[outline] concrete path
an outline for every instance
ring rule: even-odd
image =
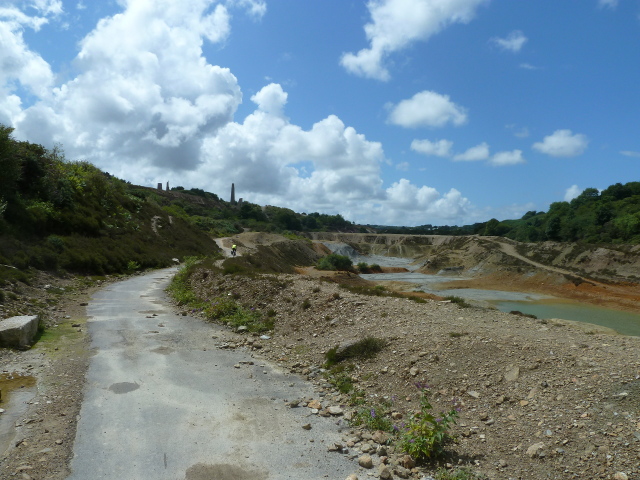
[[[314,394],[307,383],[251,356],[244,350],[223,350],[216,348],[228,333],[199,319],[173,314],[167,306],[164,290],[176,269],[167,269],[140,276],[109,286],[95,294],[88,308],[90,333],[95,354],[91,360],[74,449],[70,480],[107,479],[130,480],[216,480],[343,479],[357,470],[357,465],[343,455],[327,452],[327,444],[341,440],[335,420],[312,416],[307,408],[290,409],[284,402]],[[311,431],[301,428],[306,423],[313,425]]]

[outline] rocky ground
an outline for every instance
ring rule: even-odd
[[[454,402],[462,407],[458,424],[452,431],[457,438],[444,461],[413,473],[416,478],[433,473],[438,466],[472,466],[474,470],[492,479],[640,478],[640,339],[600,333],[595,329],[577,328],[568,322],[539,320],[480,308],[464,308],[449,302],[429,298],[422,304],[406,298],[367,296],[352,293],[334,283],[298,275],[271,277],[216,276],[204,271],[195,276],[194,285],[204,299],[231,294],[250,308],[275,310],[276,326],[268,341],[249,336],[244,345],[317,383],[320,404],[342,404],[352,416],[360,407],[350,407],[350,394],[338,394],[321,371],[327,350],[369,336],[387,340],[387,346],[375,358],[354,362],[349,374],[357,389],[362,390],[367,409],[387,402],[398,426],[418,407],[419,393],[415,383],[428,383],[436,411],[448,411]],[[345,435],[344,443],[350,454],[371,453],[379,446],[369,437],[359,441],[361,434],[355,430]],[[408,473],[400,465],[402,457],[387,457],[393,478],[403,478]],[[377,469],[386,456],[372,455]],[[378,476],[376,467],[370,473]]]
[[[77,418],[81,405],[85,373],[88,366],[89,343],[84,326],[86,322],[85,306],[91,292],[105,282],[78,278],[62,279],[41,274],[32,281],[31,286],[22,285],[12,290],[11,299],[8,295],[0,309],[1,318],[23,314],[40,314],[48,328],[33,348],[23,351],[0,348],[0,387],[3,391],[0,408],[6,408],[11,392],[6,391],[7,379],[13,378],[23,380],[25,389],[35,380],[34,396],[25,415],[17,420],[15,433],[2,422],[0,441],[8,440],[9,449],[0,455],[0,478],[63,480],[67,477],[75,435]]]
[[[392,446],[380,447],[387,438],[353,427],[345,427],[343,443],[332,447],[328,455],[349,455],[364,459],[357,478],[429,478],[440,467],[467,466],[491,479],[635,479],[640,478],[640,338],[604,334],[595,329],[579,329],[567,322],[538,320],[479,308],[465,308],[441,300],[425,298],[425,304],[404,298],[356,295],[332,282],[308,275],[257,276],[219,275],[203,271],[194,277],[194,286],[204,298],[233,295],[242,304],[275,315],[276,325],[268,340],[245,333],[232,336],[236,339],[218,346],[224,348],[247,348],[315,382],[318,396],[293,403],[302,408],[316,408],[319,415],[331,415],[325,407],[341,405],[347,418],[355,415],[359,408],[379,408],[382,403],[399,427],[418,406],[419,392],[414,384],[426,382],[436,411],[448,411],[454,402],[461,407],[459,422],[451,431],[458,439],[448,447],[448,455],[440,462],[417,468]],[[84,305],[95,283],[66,281],[45,290],[43,282],[54,283],[54,279],[44,279],[19,297],[25,314],[37,307],[46,312],[50,328],[36,348],[23,352],[0,349],[0,367],[3,372],[36,376],[39,389],[7,453],[0,457],[0,478],[66,479],[89,352],[85,329]],[[341,394],[330,384],[322,369],[326,350],[368,336],[384,339],[388,345],[373,359],[354,361],[347,372],[365,405],[351,407],[352,393]],[[17,311],[15,302],[3,309]],[[26,304],[26,298],[35,298],[37,303]],[[356,278],[343,279],[358,284]]]

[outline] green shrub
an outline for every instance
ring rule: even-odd
[[[348,359],[365,359],[373,357],[387,345],[386,340],[373,337],[366,337],[339,350],[337,346],[327,351],[325,355],[327,367]]]
[[[330,254],[320,259],[315,267],[320,270],[341,270],[346,271],[351,269],[353,264],[352,260],[346,256],[335,254]]]
[[[58,252],[59,252],[63,251],[65,247],[65,243],[63,239],[60,237],[56,235],[51,235],[47,237],[47,243],[54,249]]]

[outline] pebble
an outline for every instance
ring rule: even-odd
[[[526,454],[528,456],[531,458],[539,457],[543,456],[542,453],[543,448],[544,450],[545,444],[541,442],[539,442],[532,445],[527,449]]]
[[[362,467],[368,469],[374,468],[373,467],[373,461],[371,456],[369,455],[363,455],[358,458],[358,464]]]
[[[384,480],[388,480],[393,478],[393,476],[389,468],[385,465],[380,465],[379,470],[379,478]]]

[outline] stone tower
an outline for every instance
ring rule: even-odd
[[[231,204],[235,204],[236,203],[235,198],[235,187],[234,183],[232,183],[231,190],[231,197],[230,202]]]

